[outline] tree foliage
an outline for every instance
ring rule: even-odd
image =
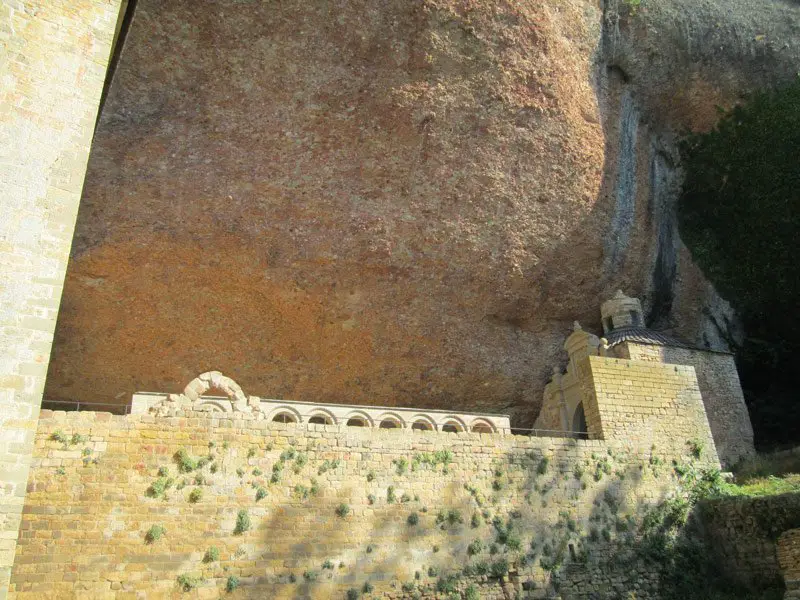
[[[789,374],[794,377],[800,345],[800,180],[800,84],[800,79],[784,89],[757,93],[745,104],[723,114],[717,126],[710,133],[689,135],[681,147],[686,176],[679,212],[681,234],[696,261],[723,297],[730,301],[741,317],[746,331],[746,339],[737,352],[741,372],[757,434],[761,442],[781,442],[794,429],[786,418],[800,420],[800,410],[787,385]]]

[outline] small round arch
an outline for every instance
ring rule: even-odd
[[[201,411],[218,412],[228,413],[232,412],[231,402],[221,402],[216,400],[201,398],[195,405],[196,409]]]
[[[432,431],[436,430],[436,426],[433,420],[429,417],[425,415],[415,415],[410,421],[412,422],[411,429],[414,430],[428,431]]]
[[[302,422],[301,416],[297,410],[288,406],[279,406],[272,411],[268,417],[268,421],[286,423],[298,423]]]
[[[353,411],[346,416],[343,420],[347,426],[358,427],[373,427],[374,425],[372,420],[367,413],[360,411]]]
[[[401,429],[405,427],[405,424],[402,418],[398,415],[394,413],[384,413],[378,420],[380,429]]]
[[[469,431],[466,425],[460,418],[451,415],[444,419],[444,423],[441,428],[441,431],[446,432],[456,433],[465,431]]]
[[[336,424],[336,420],[333,414],[326,410],[322,409],[315,409],[308,419],[307,422],[311,424],[316,424],[329,425]]]
[[[484,419],[477,419],[472,422],[470,430],[474,433],[496,433],[496,428],[490,422]]]

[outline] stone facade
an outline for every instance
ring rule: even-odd
[[[717,451],[724,466],[730,467],[754,454],[753,430],[745,402],[733,354],[689,348],[626,342],[614,348],[618,356],[632,360],[682,365],[690,365],[694,367]]]
[[[0,5],[0,40],[2,91],[0,106],[0,275],[0,347],[2,351],[0,366],[0,570],[0,598],[5,597],[24,497],[35,430],[90,145],[118,14],[119,0],[4,0]]]
[[[601,312],[605,339],[583,331],[576,323],[576,330],[566,341],[564,347],[570,358],[565,373],[556,368],[552,378],[545,388],[543,406],[536,423],[537,428],[548,430],[553,429],[602,438],[599,415],[592,411],[598,410],[597,399],[604,404],[606,413],[601,421],[608,427],[623,427],[632,406],[636,413],[659,414],[661,403],[673,404],[678,396],[692,395],[702,400],[700,404],[690,401],[691,410],[702,409],[682,423],[708,421],[713,438],[713,445],[724,467],[729,467],[754,454],[753,432],[733,356],[728,353],[700,350],[644,328],[640,302],[619,292],[603,304]],[[590,371],[604,371],[613,359],[621,359],[626,369],[621,386],[592,377]],[[670,372],[670,365],[682,383],[664,381],[660,373]],[[592,368],[579,369],[578,364],[591,356]]]
[[[652,457],[687,462],[695,460],[676,426],[677,410],[647,423],[654,435],[594,440],[350,427],[341,425],[287,424],[258,419],[255,413],[178,411],[174,416],[42,411],[11,587],[13,598],[175,598],[181,582],[198,587],[187,597],[220,598],[230,576],[237,577],[241,588],[233,598],[344,598],[347,590],[372,586],[374,598],[447,597],[434,591],[439,580],[470,566],[474,570],[451,584],[463,590],[474,584],[484,598],[546,597],[557,583],[570,591],[566,598],[586,598],[626,586],[641,598],[656,598],[654,583],[626,562],[622,572],[591,577],[602,562],[637,544],[631,527],[676,484],[670,469],[653,467]],[[247,512],[250,528],[235,534],[239,510]],[[163,536],[148,543],[147,533],[153,525],[165,528]],[[219,550],[218,559],[203,561],[211,545]],[[711,466],[718,463],[709,452],[699,462]],[[608,362],[624,371],[624,360]],[[484,574],[481,565],[498,570]]]

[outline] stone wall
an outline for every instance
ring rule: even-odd
[[[3,81],[0,101],[0,269],[0,475],[0,599],[5,596],[25,490],[35,429],[85,170],[119,6],[119,0],[6,0],[0,4],[0,77]]]
[[[670,469],[652,466],[670,460],[691,461],[690,455],[658,455],[637,437],[626,440],[582,440],[486,434],[369,429],[330,425],[272,423],[246,414],[223,415],[189,412],[173,417],[42,411],[11,587],[13,598],[129,598],[144,594],[149,600],[176,596],[181,581],[198,587],[185,597],[210,598],[221,596],[230,576],[241,584],[231,598],[344,598],[347,590],[373,586],[373,597],[438,597],[434,586],[477,587],[483,598],[543,597],[558,585],[569,591],[565,598],[589,598],[591,594],[620,589],[637,590],[637,598],[655,598],[655,576],[643,577],[634,560],[623,560],[621,572],[604,571],[603,578],[588,577],[604,561],[635,546],[633,525],[676,484]],[[668,417],[653,423],[659,439],[679,434]],[[236,534],[238,511],[246,512],[251,528]],[[166,528],[161,538],[148,541],[147,533],[154,525]],[[662,447],[685,448],[685,439],[676,440]],[[203,561],[212,545],[220,554]],[[443,577],[463,575],[449,584]]]
[[[647,361],[694,366],[709,422],[719,456],[724,466],[729,467],[754,454],[753,433],[733,355],[725,353],[627,342],[615,349],[624,357],[640,361]]]
[[[800,529],[800,494],[784,494],[782,495],[755,498],[743,497],[725,498],[702,502],[701,507],[703,520],[711,549],[722,572],[729,574],[743,585],[754,587],[780,581],[787,571],[792,577],[797,575],[800,564],[779,563],[779,553],[786,562],[792,557],[797,557],[798,537],[796,533],[783,534],[788,531]]]
[[[783,533],[778,540],[777,549],[778,563],[781,568],[787,590],[786,596],[786,600],[794,600],[800,598],[800,529],[792,529]]]
[[[719,463],[693,367],[589,356],[588,360],[595,398],[586,405],[587,424],[597,419],[602,425],[604,437],[608,439],[625,439],[641,448],[654,447],[670,455],[679,455],[686,450],[687,441],[694,445],[697,453],[707,453],[710,461]]]

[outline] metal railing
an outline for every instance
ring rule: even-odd
[[[50,410],[69,411],[77,411],[86,410],[100,412],[108,412],[119,415],[130,415],[131,407],[130,403],[123,404],[115,403],[99,403],[93,402],[71,401],[43,400],[41,406],[42,409]]]
[[[511,435],[526,435],[531,437],[570,438],[586,440],[593,439],[588,432],[584,432],[557,430],[534,429],[511,427]]]

